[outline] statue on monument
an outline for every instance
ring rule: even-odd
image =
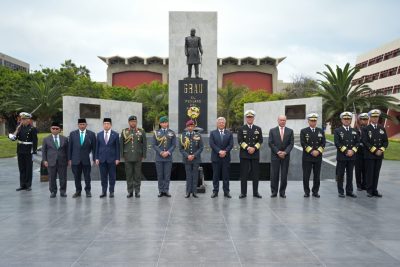
[[[194,64],[195,72],[195,77],[200,79],[199,74],[199,64],[201,64],[201,57],[203,53],[203,51],[201,43],[201,38],[197,36],[195,36],[196,31],[195,29],[191,29],[190,36],[186,37],[185,40],[185,54],[187,58],[188,72],[188,78],[191,78],[192,71],[192,67]]]

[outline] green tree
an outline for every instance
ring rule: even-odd
[[[318,82],[310,77],[305,76],[301,75],[297,75],[292,78],[292,83],[285,88],[284,91],[286,94],[288,99],[292,99],[310,97],[318,92],[319,86]]]
[[[105,87],[102,95],[101,98],[116,100],[125,101],[133,101],[135,97],[135,90],[125,87],[121,87],[113,86],[112,87],[108,86],[106,87]]]
[[[219,115],[226,118],[226,128],[230,128],[235,119],[234,118],[235,114],[234,113],[234,104],[241,98],[249,91],[246,87],[242,86],[234,86],[232,82],[228,82],[226,86],[218,89],[217,94],[217,111]]]
[[[392,108],[397,110],[398,106],[395,104],[399,102],[395,97],[383,95],[373,95],[369,97],[364,96],[372,91],[368,85],[364,83],[353,86],[351,82],[356,74],[360,71],[358,68],[351,67],[348,62],[343,69],[337,66],[335,72],[329,65],[325,65],[328,71],[316,72],[324,78],[324,80],[317,80],[322,88],[318,91],[318,95],[323,98],[323,115],[324,121],[332,123],[331,124],[333,130],[341,125],[339,117],[340,113],[344,111],[350,111],[358,113],[367,111],[372,108]]]

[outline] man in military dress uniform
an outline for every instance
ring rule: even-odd
[[[316,126],[319,115],[316,113],[311,113],[307,115],[309,127],[305,128],[300,131],[300,141],[303,148],[302,164],[303,174],[303,179],[304,197],[310,197],[309,179],[310,181],[311,169],[313,172],[313,180],[312,195],[319,199],[320,175],[322,159],[322,154],[324,150],[326,142],[325,135],[322,129]]]
[[[364,143],[360,142],[360,146],[356,154],[355,168],[355,172],[357,188],[358,191],[366,190],[366,169],[364,156],[365,152]],[[362,113],[358,116],[359,120],[358,128],[356,128],[357,132],[360,137],[360,141],[362,140],[362,134],[363,128],[367,126],[368,124],[368,120],[369,118],[368,113]]]
[[[197,187],[199,171],[198,171],[201,160],[201,154],[203,150],[204,146],[200,133],[197,133],[193,131],[195,124],[193,120],[186,121],[187,130],[181,134],[180,143],[179,149],[182,155],[183,162],[185,166],[186,178],[186,193],[185,197],[189,198],[191,193],[194,198],[197,198]]]
[[[201,60],[200,53],[202,56],[203,52],[201,41],[201,38],[195,35],[196,32],[195,29],[191,29],[191,31],[190,36],[186,37],[185,40],[185,54],[187,58],[188,72],[188,78],[191,78],[192,71],[192,67],[194,64],[195,70],[195,77],[199,79],[199,64],[201,64]]]
[[[379,118],[382,111],[376,109],[369,111],[370,120],[370,124],[362,129],[362,141],[365,147],[364,154],[366,169],[367,197],[382,197],[382,195],[378,192],[377,188],[382,161],[384,157],[384,153],[388,145],[388,139],[387,134],[384,127],[378,124]]]
[[[252,110],[247,110],[244,114],[246,118],[246,124],[239,128],[238,133],[238,143],[240,146],[240,151],[239,155],[240,159],[240,169],[241,189],[241,193],[239,196],[240,199],[247,197],[247,182],[250,177],[253,181],[253,196],[258,198],[262,198],[258,191],[259,173],[259,164],[260,154],[259,150],[263,141],[262,131],[260,127],[253,124],[256,113]]]
[[[125,169],[127,185],[127,189],[128,193],[127,198],[133,197],[133,191],[135,191],[135,197],[140,198],[141,173],[142,161],[146,156],[147,148],[147,142],[145,132],[143,129],[137,127],[137,117],[132,115],[128,118],[129,128],[125,128],[122,132],[120,136],[120,150],[123,157],[125,161]]]
[[[172,166],[172,154],[176,146],[176,137],[175,132],[168,128],[168,124],[169,125],[167,116],[162,116],[159,121],[161,127],[158,131],[154,131],[153,142],[152,146],[155,151],[155,162],[157,174],[159,192],[158,197],[166,196],[167,197],[171,197],[169,190],[170,179]]]
[[[337,154],[336,177],[339,196],[343,198],[345,197],[343,185],[344,179],[344,174],[346,171],[346,195],[350,197],[356,198],[357,197],[353,192],[353,182],[352,184],[353,177],[354,163],[356,158],[356,154],[358,150],[360,141],[357,133],[355,129],[350,126],[352,117],[352,113],[345,111],[340,114],[342,125],[334,130],[334,142],[337,149]]]
[[[37,134],[38,132],[36,128],[31,125],[31,114],[24,112],[22,112],[19,114],[21,121],[14,134],[9,134],[9,138],[13,141],[17,141],[17,150],[18,166],[20,174],[20,187],[15,190],[17,191],[25,190],[27,191],[31,191],[33,168],[32,154],[37,154],[37,145],[38,141]]]

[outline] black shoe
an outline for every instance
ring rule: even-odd
[[[248,197],[246,195],[242,194],[240,194],[239,197],[239,199],[242,199]]]
[[[284,194],[280,194],[281,199],[282,198],[286,198],[286,195]]]
[[[371,193],[367,193],[367,197],[373,198],[371,197],[375,196]]]
[[[103,193],[98,197],[103,198],[107,196],[107,194],[105,193]]]
[[[382,194],[381,194],[377,192],[378,193],[373,194],[373,196],[380,198],[382,198]]]
[[[138,192],[135,193],[135,198],[140,198],[140,193]]]
[[[20,187],[15,190],[17,191],[21,191],[26,189],[24,187]]]
[[[87,198],[91,198],[92,196],[91,192],[86,192],[86,196]]]
[[[346,198],[345,197],[344,193],[340,193],[339,192],[338,197],[342,198]]]
[[[305,193],[304,196],[305,198],[309,198],[310,196],[310,194],[309,193]]]
[[[229,194],[231,193],[224,193],[224,197],[228,198],[232,198],[233,197]]]
[[[261,200],[262,196],[258,193],[257,193],[253,195],[253,197],[260,198]]]
[[[133,193],[129,193],[127,196],[127,198],[132,198],[133,197]]]
[[[218,197],[218,193],[217,192],[213,192],[211,196],[211,198],[213,198]]]
[[[194,198],[198,198],[198,196],[194,193],[192,193],[192,197]]]
[[[31,187],[29,187],[24,190],[28,191],[31,191],[32,190]]]
[[[170,197],[172,196],[168,193],[170,192],[166,192],[165,191],[164,196],[169,197]]]
[[[110,192],[109,194],[109,198],[114,198],[114,192]]]
[[[316,198],[320,198],[320,195],[317,193],[313,193],[312,196]]]
[[[73,196],[71,197],[73,198],[77,198],[81,196],[81,192],[75,192]]]
[[[159,192],[158,196],[159,198],[164,196],[164,193],[163,192]]]
[[[363,191],[363,189],[359,187],[357,187],[357,191]]]
[[[55,198],[56,197],[56,193],[52,192],[54,193],[51,193],[50,198]]]
[[[189,198],[190,197],[190,193],[186,193],[185,198]]]
[[[356,197],[358,196],[353,193],[346,193],[346,197],[347,196],[354,198],[358,198]]]
[[[67,197],[67,194],[65,193],[60,193],[60,196],[63,197]]]
[[[277,194],[271,194],[271,198],[273,198],[277,197]]]

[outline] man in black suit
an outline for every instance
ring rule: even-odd
[[[59,122],[52,122],[50,130],[51,134],[43,139],[42,148],[42,158],[44,165],[48,170],[49,174],[49,190],[51,194],[49,198],[55,198],[57,193],[57,173],[59,178],[60,188],[60,197],[67,197],[66,191],[67,187],[67,177],[68,155],[68,139],[64,136],[60,134],[61,128]]]
[[[78,129],[70,132],[69,136],[68,149],[68,153],[69,165],[71,166],[74,176],[76,192],[74,193],[73,198],[81,197],[82,188],[81,181],[82,171],[84,176],[85,182],[85,187],[86,197],[91,197],[91,168],[90,153],[92,153],[92,159],[94,163],[95,159],[96,140],[95,133],[87,129],[87,123],[85,118],[79,118],[78,121]]]
[[[363,128],[362,137],[362,141],[365,147],[365,153],[364,155],[366,167],[366,173],[367,197],[382,197],[382,194],[379,193],[377,189],[380,171],[385,150],[388,146],[388,137],[385,128],[378,124],[379,119],[381,111],[377,109],[369,111],[370,120],[370,124]]]
[[[343,198],[345,197],[343,185],[344,181],[344,174],[346,171],[346,195],[353,198],[357,197],[353,192],[353,182],[352,184],[353,177],[354,163],[356,158],[356,154],[358,150],[360,141],[357,133],[355,129],[350,126],[352,117],[352,113],[345,111],[340,114],[342,125],[334,130],[334,142],[337,149],[337,154],[336,177],[339,197]]]
[[[286,116],[280,115],[278,118],[278,126],[274,128],[270,129],[268,141],[269,146],[271,149],[271,197],[276,197],[279,189],[279,193],[281,198],[286,198],[285,192],[287,184],[287,177],[289,165],[290,157],[290,153],[294,145],[294,137],[293,130],[286,127]],[[281,169],[281,182],[279,188],[279,175]]]
[[[320,185],[320,175],[322,160],[322,154],[324,150],[326,142],[325,135],[322,129],[316,126],[318,117],[319,117],[317,113],[311,113],[307,115],[309,127],[305,128],[300,131],[300,141],[303,148],[302,164],[303,174],[303,179],[304,197],[310,197],[309,179],[310,180],[311,171],[313,171],[313,180],[312,195],[317,198],[321,196],[318,194]]]
[[[233,147],[233,136],[231,132],[225,129],[226,119],[223,117],[219,117],[217,120],[217,129],[210,132],[209,144],[211,148],[211,157],[213,172],[213,192],[210,198],[214,198],[218,196],[219,188],[219,181],[222,177],[223,185],[224,197],[231,198],[229,186],[229,171],[230,163],[231,159],[230,152]]]
[[[262,131],[260,127],[253,124],[256,113],[252,110],[247,110],[244,114],[246,118],[246,124],[239,128],[238,133],[238,143],[240,146],[240,151],[239,155],[240,159],[240,168],[241,190],[241,194],[239,195],[239,199],[246,198],[247,196],[247,182],[250,177],[253,181],[253,196],[258,198],[262,198],[258,191],[259,173],[259,166],[260,152],[259,150],[263,141]]]

